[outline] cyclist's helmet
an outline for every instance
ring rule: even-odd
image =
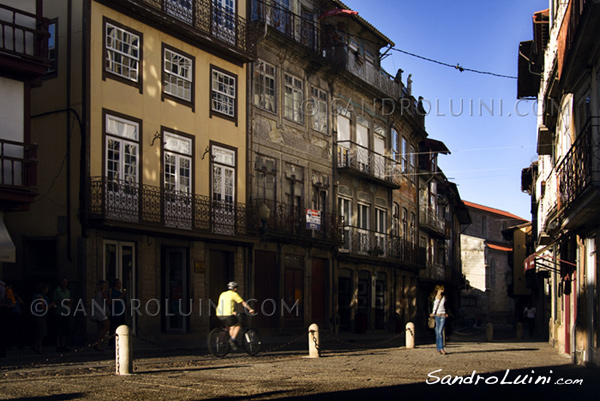
[[[227,288],[230,290],[232,290],[236,288],[238,288],[238,283],[234,281],[232,281],[227,284]]]

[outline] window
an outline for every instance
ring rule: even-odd
[[[323,174],[315,172],[313,172],[312,177],[312,191],[311,208],[322,212],[326,212],[327,206],[327,192],[329,177],[327,174]]]
[[[292,230],[295,231],[302,228],[302,224],[305,218],[304,215],[303,191],[304,183],[304,169],[301,167],[290,163],[286,163],[285,168],[284,197]]]
[[[213,0],[213,8],[212,12],[213,18],[213,35],[222,40],[231,44],[236,44],[236,0]]]
[[[391,134],[392,156],[392,157],[394,161],[399,162],[400,162],[401,158],[401,153],[399,147],[399,137],[398,133],[395,129],[391,129]]]
[[[213,232],[225,234],[235,234],[235,195],[236,173],[236,151],[231,149],[215,145],[211,145],[212,174],[211,180],[212,184],[212,189],[211,193],[212,199],[212,210]]]
[[[392,213],[392,235],[398,237],[400,237],[400,211],[399,213],[400,208],[397,202],[393,204]]]
[[[276,112],[276,86],[275,67],[261,60],[254,63],[253,78],[253,90],[254,104],[259,107],[272,112]]]
[[[194,61],[193,57],[163,45],[163,93],[168,97],[177,101],[181,100],[191,104],[193,97]]]
[[[163,160],[165,200],[165,221],[166,225],[191,229],[192,218],[192,199],[193,193],[192,189],[193,167],[193,142],[192,138],[169,132],[163,132],[164,145],[163,146]]]
[[[401,139],[400,148],[401,154],[402,160],[401,158],[402,166],[402,173],[405,174],[408,172],[408,164],[407,155],[408,151],[407,147],[407,143],[406,139],[402,137]]]
[[[236,110],[236,105],[237,85],[236,87],[237,76],[211,66],[211,112],[214,112],[224,117],[237,121]]]
[[[416,244],[416,214],[413,212],[411,212],[410,217],[410,241],[412,244]]]
[[[365,118],[361,116],[357,116],[356,134],[357,146],[357,152],[358,166],[361,171],[370,172],[369,147],[369,138],[370,122]]]
[[[135,86],[142,90],[141,83],[141,77],[140,62],[142,58],[142,34],[124,27],[119,24],[105,20],[105,37],[104,56],[105,64],[104,73],[109,73],[103,77],[109,76]]]
[[[403,239],[407,240],[409,236],[408,223],[408,212],[406,208],[402,208],[402,235]]]
[[[52,76],[56,76],[57,68],[57,48],[58,44],[57,35],[57,19],[53,19],[48,26],[48,31],[50,35],[48,39],[48,57],[51,65],[48,69],[48,74],[51,74]]]
[[[284,193],[285,201],[293,214],[300,211],[303,204],[302,199],[303,192],[304,174],[303,168],[299,166],[290,163],[286,163],[285,170],[285,184]]]
[[[383,209],[377,208],[375,209],[376,215],[376,245],[379,251],[384,252],[380,255],[382,256],[386,255],[387,243],[387,211]]]
[[[415,181],[416,177],[416,159],[417,155],[414,146],[410,145],[408,151],[409,171],[408,169],[409,177],[410,181]]]
[[[345,250],[350,250],[351,244],[351,232],[350,227],[352,224],[352,201],[349,199],[340,197],[338,200],[338,209],[340,216],[341,221],[343,225],[343,243],[342,248]]]
[[[327,115],[327,101],[328,97],[326,92],[317,88],[312,87],[311,91],[312,97],[312,111],[313,129],[326,134],[328,130]]]
[[[359,253],[367,253],[371,249],[369,228],[370,230],[370,207],[369,205],[358,203],[358,225],[359,247]]]
[[[105,126],[106,156],[106,177],[108,181],[118,182],[122,182],[126,185],[137,185],[138,181],[138,174],[139,130],[139,123],[112,115],[106,114]]]
[[[338,167],[348,167],[350,162],[349,152],[350,146],[350,120],[348,116],[339,114],[339,111],[336,118],[337,120],[337,131],[338,153]]]
[[[388,172],[388,165],[387,160],[385,156],[385,129],[379,125],[375,125],[374,132],[374,170],[375,176],[381,179],[386,179],[391,172]]]
[[[255,196],[256,199],[262,199],[268,202],[271,202],[270,206],[274,206],[276,192],[275,191],[275,185],[277,170],[276,159],[257,154],[255,162],[256,178],[256,183],[255,187],[256,191]]]
[[[286,73],[285,78],[284,105],[284,114],[286,119],[302,124],[303,122],[303,114],[301,109],[303,101],[303,82],[296,77]]]
[[[105,166],[106,192],[106,210],[109,217],[121,220],[137,221],[139,215],[139,197],[138,193],[139,169],[140,128],[141,122],[111,113],[105,112],[104,126],[105,138]]]

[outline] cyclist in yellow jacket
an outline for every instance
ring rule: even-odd
[[[234,281],[227,284],[228,291],[221,293],[218,303],[217,310],[217,317],[229,328],[230,342],[233,349],[237,349],[237,337],[241,328],[241,322],[235,310],[236,304],[242,304],[252,314],[254,314],[254,310],[245,302],[237,292],[238,288],[238,283]]]

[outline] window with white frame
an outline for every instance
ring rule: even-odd
[[[129,186],[137,185],[138,181],[139,159],[139,123],[134,121],[108,114],[105,115],[105,136],[106,158],[105,174],[108,181],[122,183]]]
[[[163,90],[165,94],[170,95],[188,102],[192,102],[193,89],[194,67],[194,59],[190,56],[171,48],[165,47],[163,49]]]
[[[112,22],[105,20],[105,66],[104,71],[108,73],[113,74],[125,80],[136,83],[140,83],[140,67],[142,43],[141,34]]]
[[[357,220],[358,226],[359,252],[366,253],[371,250],[371,245],[369,229],[370,229],[370,205],[359,203],[358,206]]]
[[[268,111],[276,112],[276,84],[275,67],[272,65],[261,60],[259,60],[254,63],[253,70],[253,99],[255,105]]]
[[[320,89],[312,87],[311,89],[312,101],[312,110],[311,110],[313,125],[313,129],[322,133],[327,133],[328,128],[327,117],[327,101],[328,97],[326,92]]]
[[[232,119],[236,119],[236,101],[237,89],[236,84],[237,80],[237,76],[211,66],[211,111]]]
[[[340,217],[341,222],[343,226],[343,240],[342,249],[346,250],[350,250],[351,244],[351,236],[352,214],[352,203],[351,199],[340,197],[338,199],[338,210]]]
[[[285,76],[284,105],[284,117],[290,120],[302,124],[303,120],[302,106],[303,102],[303,81],[292,75],[286,73]]]

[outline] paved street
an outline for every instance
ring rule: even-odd
[[[295,398],[300,399],[362,399],[374,397],[419,397],[438,394],[445,399],[464,399],[465,395],[512,395],[553,398],[597,393],[600,389],[600,374],[595,370],[573,366],[568,358],[559,355],[545,342],[494,341],[490,343],[458,336],[447,343],[447,356],[438,355],[433,344],[426,342],[411,350],[403,348],[403,337],[389,335],[376,337],[355,335],[337,338],[325,334],[322,338],[322,358],[308,360],[306,338],[297,337],[265,339],[266,352],[254,358],[238,352],[221,359],[208,356],[204,348],[178,348],[139,343],[136,347],[135,374],[117,377],[111,351],[100,353],[85,350],[63,357],[51,352],[43,360],[24,351],[0,362],[0,399],[25,400],[111,400],[115,399],[140,400],[261,399]]]

